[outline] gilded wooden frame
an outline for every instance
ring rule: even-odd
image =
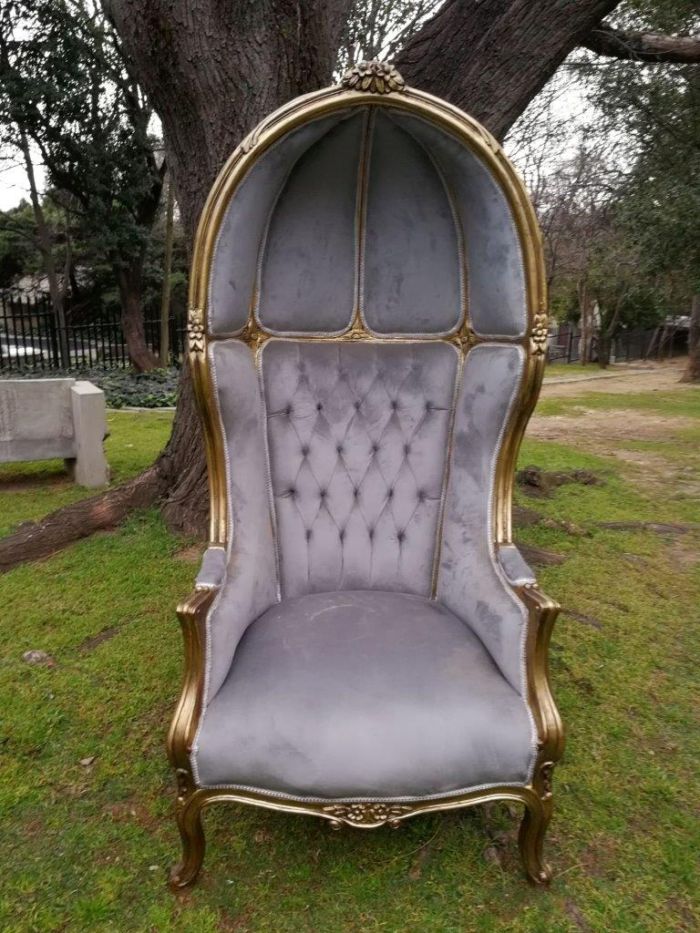
[[[207,199],[196,235],[190,290],[188,330],[188,359],[204,432],[210,491],[210,545],[226,546],[228,538],[225,458],[207,353],[207,343],[220,338],[208,334],[206,316],[209,276],[217,234],[230,198],[250,167],[270,145],[300,124],[340,109],[367,105],[403,108],[438,125],[473,150],[492,171],[508,200],[522,246],[525,271],[528,324],[523,338],[496,338],[501,342],[525,347],[524,371],[497,464],[493,506],[495,545],[511,543],[511,505],[516,458],[527,422],[537,400],[545,360],[547,324],[544,270],[539,227],[523,185],[495,139],[483,127],[453,106],[426,93],[406,87],[395,69],[380,63],[364,63],[348,71],[341,84],[296,99],[269,116],[240,144],[223,168]],[[543,857],[543,841],[552,811],[552,771],[564,748],[563,728],[548,682],[548,644],[559,607],[534,584],[513,587],[527,609],[526,661],[528,698],[538,732],[538,753],[530,785],[503,786],[442,798],[405,803],[390,800],[361,803],[311,803],[255,792],[197,787],[191,770],[190,753],[201,712],[204,684],[205,622],[217,588],[197,588],[177,609],[185,644],[185,669],[183,687],[168,736],[168,754],[177,776],[176,814],[183,845],[183,859],[173,870],[170,883],[175,889],[193,883],[202,865],[205,844],[200,814],[205,807],[220,801],[250,804],[282,812],[312,815],[327,819],[335,830],[344,824],[367,830],[387,824],[397,828],[403,820],[425,813],[454,809],[495,800],[516,801],[525,805],[519,843],[526,876],[535,884],[548,883],[552,874]],[[419,339],[451,341],[464,355],[475,345],[495,339],[474,334],[468,314],[454,334]],[[299,337],[294,339],[335,341],[379,339],[367,329],[358,308],[348,329],[340,335]],[[239,332],[225,337],[237,337],[257,352],[271,335],[259,325],[251,308],[246,326]],[[404,342],[410,338],[384,338]]]

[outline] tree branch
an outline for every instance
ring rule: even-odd
[[[408,83],[442,97],[461,107],[486,126],[497,138],[502,139],[511,126],[564,60],[618,4],[620,0],[446,0],[435,15],[426,21],[396,57],[396,65]]]
[[[700,37],[690,36],[669,36],[650,33],[619,31],[603,21],[583,40],[582,45],[597,54],[614,58],[645,63],[674,63],[685,64],[700,63]]]

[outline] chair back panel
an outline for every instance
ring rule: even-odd
[[[496,466],[506,427],[520,385],[525,357],[522,347],[484,344],[471,349],[466,358],[455,413],[452,447],[436,593],[438,599],[459,616],[467,619],[515,690],[523,691],[522,637],[526,621],[523,605],[506,583],[495,556],[494,509]]]
[[[262,386],[266,409],[270,475],[276,526],[282,597],[345,589],[395,590],[430,595],[443,497],[446,460],[459,360],[457,348],[447,343],[317,343],[287,340],[268,340],[261,354]]]

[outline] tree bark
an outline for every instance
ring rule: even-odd
[[[163,279],[161,297],[160,324],[160,339],[159,358],[161,367],[167,367],[169,363],[170,349],[170,331],[169,324],[171,289],[171,279],[174,227],[173,223],[174,205],[174,189],[169,177],[166,182],[166,201],[163,270]]]
[[[45,558],[64,546],[96,532],[112,529],[122,522],[133,509],[148,507],[164,493],[166,478],[155,465],[127,484],[59,509],[38,522],[25,522],[12,534],[0,540],[0,571],[6,571],[20,562]]]
[[[259,0],[255,4],[236,0],[104,0],[105,9],[118,30],[132,69],[162,121],[167,160],[189,246],[207,194],[227,156],[260,119],[291,98],[330,83],[344,27],[353,0]],[[438,13],[424,24],[396,59],[407,83],[444,97],[471,113],[500,139],[565,58],[617,4],[620,0],[447,0]],[[204,456],[188,373],[184,371],[171,439],[150,472],[159,478],[147,486],[154,500],[161,497],[166,521],[172,529],[203,535],[206,525],[207,501]],[[138,502],[144,504],[141,477],[129,484]]]
[[[190,243],[207,193],[226,158],[248,131],[264,116],[294,96],[329,84],[350,0],[316,0],[301,5],[287,0],[263,0],[255,5],[215,0],[107,0],[106,4],[137,76],[162,120],[168,162],[187,238]],[[408,82],[445,97],[480,119],[501,138],[567,55],[617,4],[617,0],[448,0],[435,17],[425,23],[396,61]],[[182,384],[173,433],[160,462],[175,477],[163,510],[173,529],[202,532],[206,523],[205,467],[200,443],[195,446],[191,428],[197,421],[187,377]]]
[[[690,319],[689,336],[689,350],[688,361],[681,381],[685,382],[700,383],[700,292],[693,295]]]
[[[618,4],[620,0],[447,0],[435,16],[428,21],[397,57],[396,64],[407,83],[448,99],[484,124],[498,139],[502,139],[511,126],[568,55]]]
[[[159,366],[158,356],[146,344],[143,310],[143,257],[138,257],[128,264],[116,264],[115,273],[120,297],[121,311],[121,325],[130,361],[136,372],[147,372]]]
[[[600,23],[583,42],[584,46],[597,54],[614,57],[620,59],[652,64],[667,63],[692,64],[700,62],[700,37],[688,36],[671,36],[619,30],[606,23]]]

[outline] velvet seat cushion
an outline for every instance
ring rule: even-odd
[[[349,591],[306,595],[277,603],[248,627],[236,650],[228,676],[205,711],[193,751],[196,780],[203,786],[229,785],[256,788],[297,797],[347,799],[433,796],[485,785],[528,783],[534,752],[532,721],[523,699],[505,680],[479,639],[464,622],[440,604],[417,595],[377,591]]]

